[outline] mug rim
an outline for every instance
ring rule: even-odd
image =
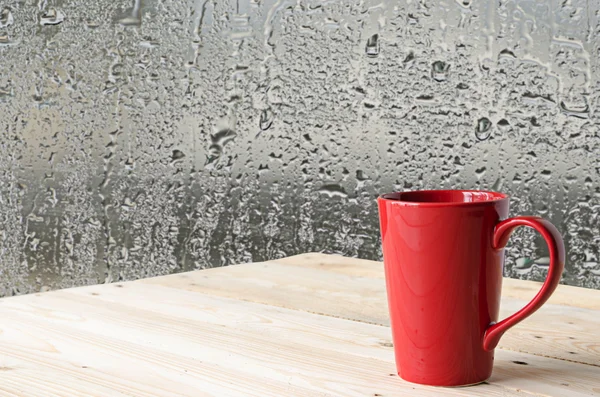
[[[426,190],[403,191],[393,192],[381,194],[377,200],[381,202],[389,202],[397,205],[406,206],[429,207],[445,207],[464,206],[489,205],[509,200],[509,196],[504,193],[494,191],[470,189],[424,189]],[[445,194],[449,195],[457,193],[471,193],[480,194],[483,196],[489,196],[481,200],[475,201],[419,201],[402,199],[402,195],[428,196],[426,195]]]

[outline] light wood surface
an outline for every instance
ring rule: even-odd
[[[506,335],[497,351],[493,376],[486,384],[465,388],[433,388],[406,383],[394,374],[393,350],[388,322],[381,263],[317,254],[309,254],[276,261],[219,268],[118,284],[94,286],[0,299],[0,396],[294,396],[600,396],[600,291],[560,286],[550,303]],[[520,308],[537,290],[538,284],[506,280],[504,290],[503,315]]]
[[[234,266],[223,272],[220,268],[197,272],[179,274],[143,281],[215,295],[251,301],[379,325],[389,325],[383,270],[383,265],[377,262],[317,254],[306,254],[276,261]],[[588,364],[600,366],[600,291],[560,285],[547,303],[539,311],[504,335],[500,342],[500,348]],[[501,318],[505,317],[523,307],[539,290],[541,283],[509,279],[504,279]],[[578,306],[575,302],[586,302]]]

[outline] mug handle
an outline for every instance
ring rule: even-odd
[[[532,314],[537,310],[547,301],[558,285],[564,268],[565,258],[565,253],[564,244],[561,236],[555,226],[548,221],[542,218],[534,216],[519,216],[502,221],[496,225],[493,236],[493,250],[503,250],[507,243],[510,236],[516,227],[521,226],[528,226],[538,231],[544,238],[548,246],[550,260],[548,274],[540,290],[534,298],[523,308],[510,316],[499,322],[490,324],[485,332],[483,340],[483,346],[484,350],[489,351],[493,350],[497,345],[501,337],[507,330]]]

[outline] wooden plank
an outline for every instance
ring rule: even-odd
[[[357,277],[327,271],[323,269],[297,266],[292,267],[274,262],[259,263],[210,269],[154,278],[150,278],[137,281],[142,283],[155,284],[220,296],[235,298],[294,309],[370,323],[387,325],[387,306],[384,280],[380,278]]]
[[[0,306],[0,315],[3,319],[0,336],[0,392],[4,396],[331,396],[397,396],[409,394],[415,396],[439,396],[439,389],[407,384],[394,375],[393,357],[387,328],[312,314],[156,286],[130,283],[121,288],[102,286],[55,292],[40,295],[7,299]],[[533,396],[489,383],[466,393],[475,396]],[[566,370],[583,373],[576,379],[588,390],[588,371],[577,364],[568,364]],[[448,389],[446,396],[466,395],[459,389]],[[510,371],[514,364],[503,364]]]
[[[389,328],[385,327],[226,298],[212,296],[149,283],[132,282],[119,285],[94,286],[0,300],[0,368],[0,390],[15,396],[111,396],[115,395],[154,396],[438,396],[591,396],[600,394],[597,367],[502,350],[497,352],[494,375],[488,383],[476,387],[442,389],[409,384],[395,376]]]
[[[186,273],[139,281],[145,283],[155,284],[220,296],[240,299],[380,325],[389,325],[383,273],[381,263],[327,255],[309,254],[277,261],[243,265]],[[535,314],[505,334],[500,343],[499,348],[600,366],[600,311],[589,309],[600,291],[561,286],[557,290],[558,298],[551,300]],[[527,301],[504,296],[500,316],[505,317],[524,306]],[[555,303],[566,301],[573,303],[575,294],[578,302],[589,295],[588,304],[581,308],[572,306],[568,307]],[[523,283],[527,286],[515,293],[510,285],[502,291],[521,296],[531,283],[515,280],[517,286]]]

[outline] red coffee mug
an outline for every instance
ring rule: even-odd
[[[551,223],[538,217],[524,216],[508,219],[509,200],[507,195],[494,192],[466,190],[434,190],[383,194],[378,200],[386,282],[397,370],[400,377],[414,383],[442,386],[470,385],[485,381],[492,373],[494,350],[504,332],[539,309],[548,299],[559,283],[564,266],[565,252],[561,235]],[[505,245],[516,226],[529,226],[541,233],[549,247],[550,264],[547,277],[540,291],[523,309],[503,320],[498,322]]]

